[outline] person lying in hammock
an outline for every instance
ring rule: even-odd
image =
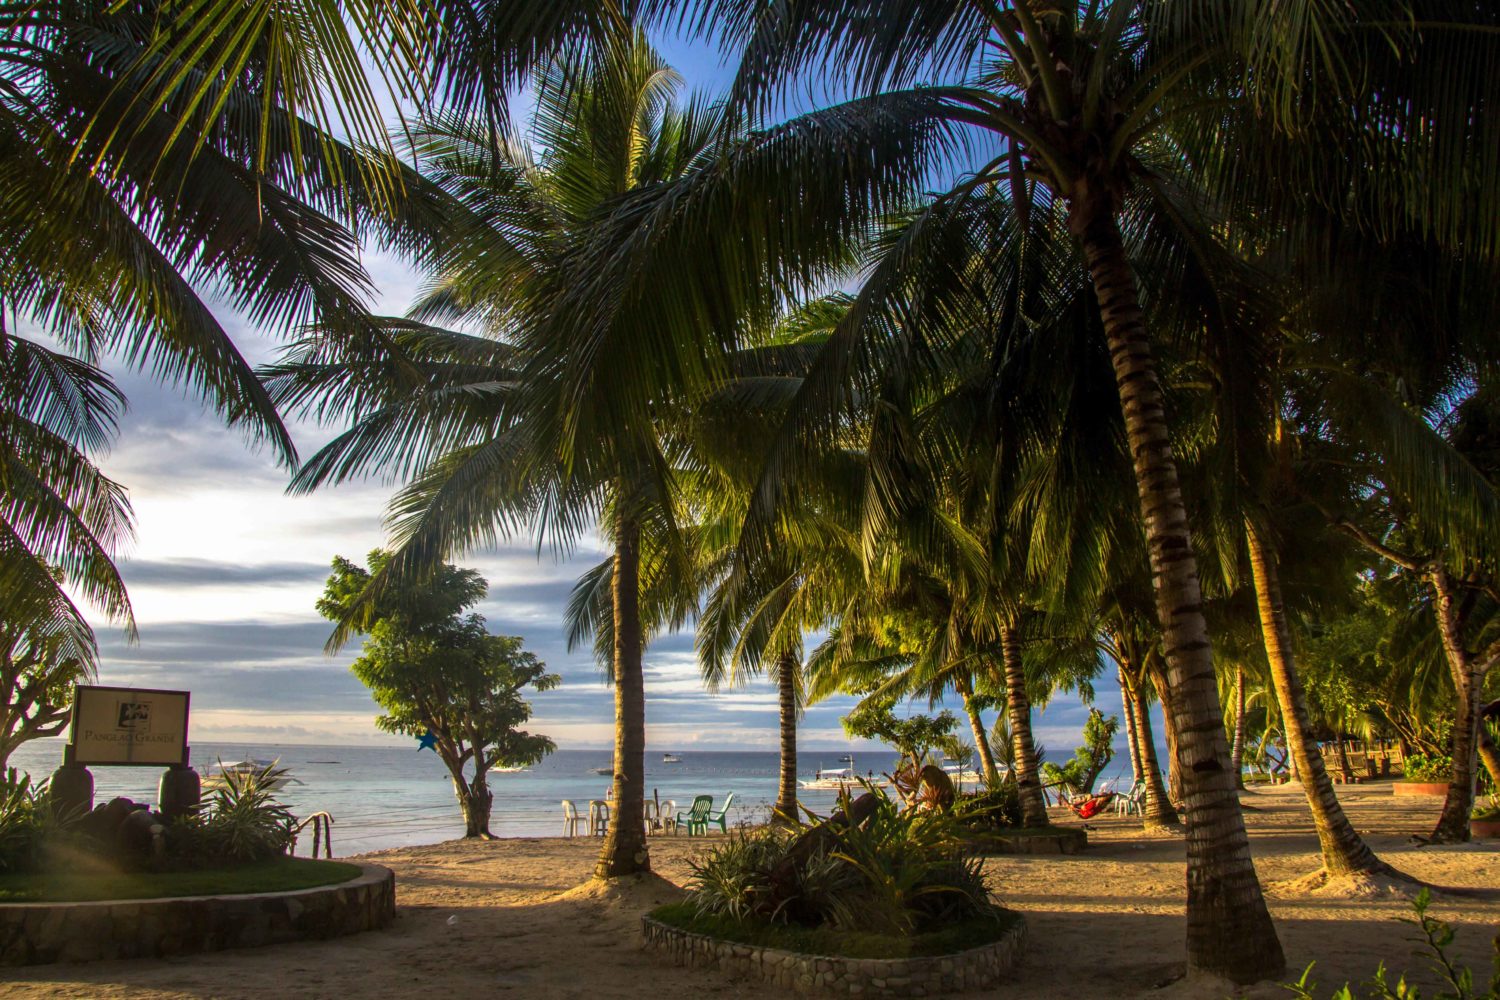
[[[1087,820],[1097,815],[1113,802],[1117,794],[1106,785],[1096,792],[1087,794],[1070,794],[1060,788],[1060,798],[1081,820]]]

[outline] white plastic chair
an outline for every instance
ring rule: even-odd
[[[578,826],[581,820],[574,803],[569,800],[561,800],[564,814],[563,829],[565,837],[572,837],[576,835]]]
[[[676,827],[677,803],[671,799],[662,801],[660,808],[660,824],[663,832],[674,832]]]
[[[654,833],[658,827],[660,819],[657,802],[653,799],[648,799],[643,801],[643,814],[647,835]]]
[[[1127,794],[1118,795],[1115,800],[1115,813],[1117,817],[1143,814],[1143,800],[1146,786],[1144,782],[1137,782]]]
[[[589,831],[590,835],[604,836],[607,832],[610,815],[610,808],[608,802],[596,799],[589,802]]]

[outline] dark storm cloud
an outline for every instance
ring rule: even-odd
[[[245,565],[202,559],[132,560],[122,563],[121,570],[127,585],[176,586],[261,586],[311,583],[324,581],[331,571],[326,563],[296,563],[286,562]]]

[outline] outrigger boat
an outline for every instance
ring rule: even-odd
[[[816,771],[814,779],[799,782],[800,787],[810,790],[840,790],[859,785],[862,781],[878,786],[886,784],[885,779],[856,773],[851,759],[848,767],[833,769],[820,769]]]

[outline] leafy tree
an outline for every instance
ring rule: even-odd
[[[943,750],[953,746],[957,720],[951,712],[945,710],[935,716],[913,714],[901,719],[894,714],[894,704],[889,701],[878,700],[864,704],[844,718],[843,725],[849,735],[856,738],[881,740],[896,749],[903,759],[903,765],[915,770],[927,763],[933,750]]]
[[[1119,719],[1113,716],[1105,717],[1099,709],[1091,708],[1083,729],[1083,745],[1076,748],[1073,758],[1061,766],[1049,762],[1043,765],[1043,770],[1051,782],[1062,784],[1076,791],[1086,793],[1091,792],[1095,782],[1114,757],[1113,741],[1120,724]]]
[[[49,631],[46,616],[37,616],[31,621],[0,620],[0,773],[5,769],[10,754],[26,741],[57,735],[69,722],[73,686],[92,676],[92,660],[85,660],[75,653],[74,637],[67,631]]]
[[[539,693],[556,687],[561,680],[523,646],[521,637],[489,635],[483,616],[461,612],[483,598],[488,585],[476,572],[445,564],[430,585],[385,591],[378,601],[360,604],[358,598],[391,556],[378,549],[369,554],[369,571],[339,556],[317,609],[329,619],[346,620],[355,606],[359,632],[368,633],[362,654],[350,667],[386,713],[375,720],[382,731],[409,736],[433,735],[436,751],[449,771],[465,820],[465,836],[489,839],[493,793],[488,789],[487,774],[493,767],[531,766],[556,749],[552,739],[519,729],[531,718],[531,706],[521,695],[528,686]]]

